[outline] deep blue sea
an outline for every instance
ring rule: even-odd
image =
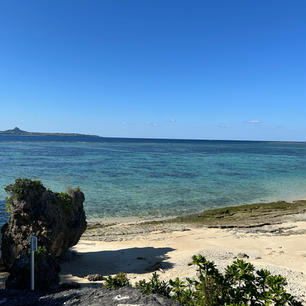
[[[143,218],[171,216],[201,211],[208,208],[278,200],[304,199],[306,194],[306,144],[290,142],[219,141],[170,140],[102,138],[62,137],[34,137],[0,136],[0,199],[1,203],[0,222],[7,218],[3,212],[5,197],[4,187],[19,177],[26,177],[41,180],[45,186],[55,191],[64,191],[69,187],[79,186],[86,195],[85,207],[87,218],[138,217]]]

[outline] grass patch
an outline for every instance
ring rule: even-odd
[[[238,206],[233,206],[206,210],[201,213],[182,216],[170,219],[162,220],[156,220],[144,221],[135,225],[139,227],[148,227],[153,229],[157,226],[171,224],[183,224],[197,226],[224,228],[239,227],[253,227],[268,224],[275,224],[283,222],[285,217],[292,215],[306,212],[306,200],[297,200],[299,201],[289,202],[282,201],[266,203],[247,204]],[[87,225],[87,230],[102,229],[117,225],[117,223],[102,224],[97,223]]]
[[[185,223],[191,223],[200,225],[204,225],[212,227],[234,227],[241,226],[241,227],[257,225],[268,223],[275,223],[279,222],[287,215],[291,215],[306,212],[306,200],[299,200],[291,203],[283,201],[264,203],[249,204],[245,205],[213,209],[207,210],[199,214],[179,217],[169,220],[170,222]]]

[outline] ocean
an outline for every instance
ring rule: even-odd
[[[6,194],[4,190],[5,186],[14,182],[16,178],[23,177],[41,180],[45,186],[55,191],[64,191],[69,187],[80,187],[85,195],[85,210],[88,219],[103,218],[151,218],[173,216],[197,212],[210,208],[248,203],[284,200],[305,199],[306,191],[306,142],[222,141],[198,140],[132,139],[109,138],[16,136],[0,136],[0,224],[7,219],[4,208]]]

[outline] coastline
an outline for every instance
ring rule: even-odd
[[[87,286],[91,283],[86,276],[91,274],[113,275],[120,272],[125,272],[132,283],[144,279],[148,280],[154,271],[158,272],[162,280],[178,277],[182,278],[195,276],[195,271],[188,265],[192,255],[201,253],[209,260],[213,260],[221,271],[236,258],[241,257],[255,265],[256,269],[268,269],[274,274],[280,274],[286,277],[288,282],[288,291],[306,302],[306,253],[304,246],[306,235],[306,201],[298,201],[301,205],[301,210],[293,212],[287,211],[280,215],[278,211],[270,216],[273,220],[263,225],[258,223],[251,227],[245,227],[233,226],[229,227],[211,226],[195,222],[182,221],[173,219],[130,222],[92,226],[85,232],[77,245],[73,247],[70,259],[62,264],[61,281],[75,281]]]
[[[101,219],[97,218],[88,220],[87,231],[83,234],[82,239],[91,240],[109,241],[118,240],[128,240],[139,234],[148,233],[160,230],[167,232],[183,230],[187,227],[236,228],[257,228],[285,222],[292,216],[306,213],[306,200],[295,200],[291,202],[282,201],[265,203],[257,203],[209,209],[201,212],[188,215],[168,217],[152,218],[145,219],[141,218],[109,218]]]
[[[182,214],[163,216],[157,217],[137,216],[119,217],[121,216],[115,217],[95,217],[87,216],[87,222],[89,225],[100,224],[107,224],[128,223],[147,222],[162,221],[171,220],[176,218],[185,217],[187,214],[181,213]],[[222,206],[213,206],[206,209],[205,210],[201,209],[194,211],[194,209],[192,215],[197,215],[202,213],[204,211],[208,211],[216,209],[226,209],[232,207],[257,204],[260,205],[264,205],[268,203],[277,202],[286,202],[291,203],[301,201],[306,201],[306,196],[302,195],[304,196],[300,196],[294,197],[292,196],[284,197],[281,199],[274,199],[270,201],[264,201],[258,202],[254,201],[245,203],[244,202],[237,204]]]
[[[194,268],[187,266],[193,255],[202,254],[209,260],[214,261],[218,268],[222,271],[237,258],[250,262],[258,269],[266,269],[275,274],[280,274],[286,278],[288,283],[287,291],[306,303],[306,251],[304,247],[306,238],[306,200],[299,200],[291,203],[283,202],[252,204],[239,206],[227,207],[205,211],[201,214],[172,218],[161,218],[149,220],[126,220],[118,219],[114,222],[99,224],[90,221],[87,229],[78,243],[71,250],[61,264],[60,278],[62,283],[71,282],[78,282],[82,287],[101,286],[101,281],[92,282],[86,277],[91,274],[100,274],[104,276],[113,275],[123,271],[134,285],[137,281],[144,279],[148,280],[156,270],[162,280],[191,277],[196,275]],[[7,273],[0,272],[0,284],[3,289]],[[241,222],[241,217],[252,226],[243,226],[235,225],[233,221]],[[280,209],[280,203],[286,203],[286,209]],[[257,205],[258,209],[253,208]],[[252,214],[248,215],[251,210]]]

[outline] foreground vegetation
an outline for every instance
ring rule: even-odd
[[[287,283],[285,278],[279,275],[273,275],[267,270],[255,270],[253,265],[238,259],[231,265],[227,267],[224,274],[218,271],[213,261],[208,261],[202,255],[192,256],[192,262],[189,264],[197,266],[197,278],[193,279],[187,278],[184,280],[177,278],[168,282],[159,280],[158,274],[154,273],[149,281],[142,280],[136,283],[136,288],[145,294],[159,294],[172,299],[182,306],[267,306],[302,306],[302,303],[298,301],[290,294],[286,292],[285,287]],[[130,285],[129,281],[124,273],[120,273],[115,276],[106,278],[103,285],[108,288],[117,289],[121,287]]]
[[[37,180],[33,180],[25,178],[17,178],[14,184],[10,184],[5,187],[5,191],[11,196],[6,197],[6,210],[9,214],[14,201],[20,201],[24,200],[29,197],[33,199],[43,192],[47,191],[51,192],[51,190],[45,188],[41,181]],[[59,206],[68,215],[72,208],[72,193],[75,191],[80,191],[80,187],[74,188],[68,188],[66,192],[54,193],[55,196],[53,200],[54,204]]]

